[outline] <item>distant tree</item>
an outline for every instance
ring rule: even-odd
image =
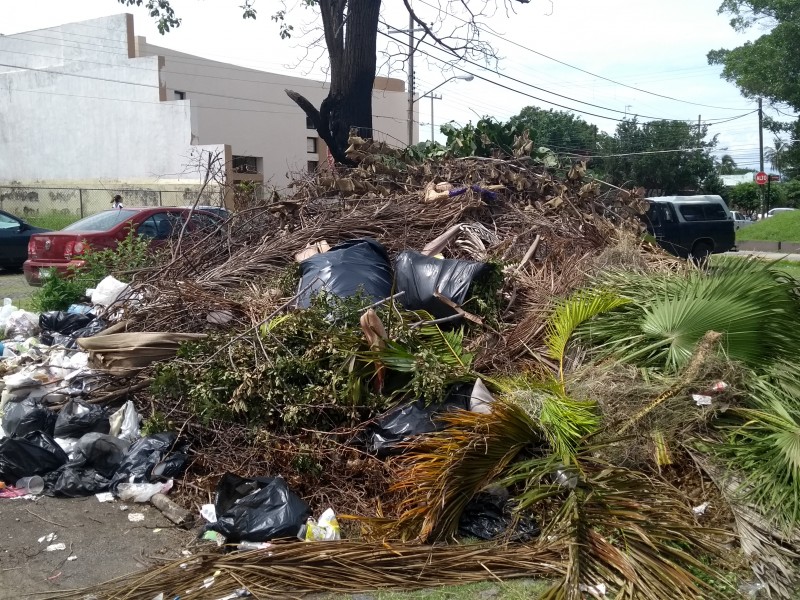
[[[773,141],[773,146],[764,149],[764,158],[769,161],[772,170],[777,171],[779,175],[781,175],[788,146],[787,142],[785,142],[778,137],[775,137]]]
[[[728,189],[725,194],[727,202],[732,209],[747,211],[759,210],[761,199],[761,194],[760,187],[754,182],[747,182],[735,185]]]
[[[686,122],[661,120],[641,124],[634,118],[618,123],[614,137],[604,141],[598,167],[616,185],[641,186],[648,190],[657,189],[666,195],[687,192],[719,190],[721,185],[716,169],[714,158],[711,153],[716,144],[716,136],[706,142],[707,126],[699,128]]]
[[[597,149],[598,138],[603,136],[598,131],[597,126],[590,124],[574,114],[566,111],[545,110],[535,107],[529,106],[524,108],[516,115],[509,119],[509,125],[515,131],[527,130],[530,138],[534,145],[541,147],[546,147],[558,153],[572,153],[582,155],[593,155]]]
[[[733,158],[727,154],[721,157],[720,161],[719,174],[725,175],[734,174],[737,169],[737,165]]]
[[[287,5],[303,6],[319,11],[322,27],[321,39],[327,49],[330,67],[329,78],[330,82],[329,93],[318,108],[298,92],[286,90],[287,95],[305,112],[337,161],[349,162],[345,155],[350,128],[356,127],[363,135],[372,136],[372,106],[373,86],[377,70],[377,38],[382,4],[381,0],[295,0],[283,2],[271,18],[280,24],[280,37],[292,38],[293,26],[286,22]],[[410,0],[403,0],[403,6],[415,27],[422,31],[416,36],[418,46],[424,41],[439,47],[453,64],[464,58],[498,58],[492,46],[481,38],[480,19],[490,13],[501,4],[511,13],[516,3],[528,3],[530,0],[442,0],[432,9],[421,15],[422,6],[416,5],[412,8]],[[175,13],[168,0],[116,0],[127,6],[145,6],[163,34],[181,25],[181,20]],[[243,18],[257,18],[253,0],[243,0]]]

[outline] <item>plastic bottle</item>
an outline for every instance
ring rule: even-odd
[[[0,309],[0,330],[3,330],[5,327],[5,323],[8,318],[11,314],[17,310],[17,307],[13,306],[11,298],[4,298],[3,305]]]

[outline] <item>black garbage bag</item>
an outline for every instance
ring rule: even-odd
[[[7,436],[23,436],[30,432],[41,431],[52,437],[58,414],[37,402],[27,398],[21,401],[8,403],[2,421],[3,430]]]
[[[107,434],[110,430],[109,414],[106,408],[86,403],[76,399],[70,399],[60,412],[55,424],[55,437],[62,438],[79,438],[88,433],[94,432]]]
[[[188,444],[182,442],[178,444],[176,433],[164,432],[139,439],[128,448],[122,461],[112,479],[112,489],[115,493],[120,483],[149,483],[180,475],[186,467],[186,452]],[[155,468],[162,463],[166,463],[168,475],[159,475],[159,470]]]
[[[111,480],[94,469],[67,464],[43,477],[45,484],[45,493],[49,495],[75,498],[88,496],[108,491],[110,488]]]
[[[406,405],[397,407],[367,427],[367,450],[381,458],[402,453],[399,443],[421,434],[441,430],[444,426],[436,417],[448,411],[469,409],[472,384],[458,384],[451,389],[443,402],[427,404],[421,399]]]
[[[396,292],[404,292],[400,299],[404,307],[410,310],[425,310],[437,318],[444,318],[456,314],[452,308],[434,296],[438,292],[459,306],[466,300],[469,289],[475,279],[486,271],[488,264],[463,260],[434,258],[412,251],[404,251],[399,254],[395,262],[395,282]]]
[[[507,495],[487,492],[480,492],[473,497],[466,506],[460,517],[458,527],[458,535],[465,537],[471,537],[483,540],[491,540],[501,536],[507,535],[510,541],[519,542],[524,542],[537,537],[540,533],[540,528],[534,519],[526,516],[519,517],[516,521],[512,515],[507,499]],[[513,531],[508,530],[513,526]]]
[[[24,436],[8,437],[0,441],[0,480],[7,482],[15,482],[22,477],[47,474],[57,469],[66,463],[68,459],[67,455],[58,445],[51,436],[39,431],[26,433]]]
[[[108,328],[108,324],[101,319],[94,319],[84,327],[73,332],[71,335],[74,339],[91,337],[94,336]]]
[[[327,252],[310,257],[300,263],[301,279],[298,290],[304,291],[297,301],[298,308],[306,308],[310,306],[313,296],[323,290],[339,298],[351,297],[361,292],[368,298],[378,301],[391,295],[392,282],[391,265],[385,248],[375,240],[368,238],[346,241],[333,247]]]
[[[230,474],[225,474],[218,485],[215,502],[217,521],[206,526],[204,531],[212,530],[224,535],[228,543],[237,543],[241,541],[261,542],[282,538],[295,538],[310,515],[310,508],[304,501],[291,491],[282,477],[269,477],[246,479]]]
[[[69,334],[54,332],[47,332],[42,342],[52,346],[59,345],[69,349],[77,349],[77,338],[91,337],[99,333],[108,327],[106,323],[100,319],[94,319],[88,323],[88,325]]]
[[[85,327],[94,320],[94,316],[89,314],[79,314],[62,311],[51,311],[40,314],[39,321],[40,328],[42,332],[40,339],[44,344],[50,345],[54,345],[54,338],[53,334],[62,334],[62,336],[68,336],[76,331]]]
[[[125,457],[125,452],[131,444],[113,436],[94,432],[83,435],[75,446],[73,457],[68,466],[75,467],[91,468],[103,477],[110,478],[115,474]]]

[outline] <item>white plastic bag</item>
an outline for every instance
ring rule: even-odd
[[[136,410],[132,401],[128,400],[125,405],[115,412],[109,417],[110,427],[109,434],[125,441],[132,442],[136,441],[140,436],[139,422],[140,416]]]
[[[18,310],[18,307],[14,306],[12,302],[11,298],[4,298],[3,305],[0,309],[0,334],[5,330],[6,322],[11,314]],[[6,337],[1,335],[0,335],[0,337]]]
[[[98,284],[96,288],[91,291],[91,304],[107,307],[113,304],[130,289],[128,284],[122,282],[111,276],[107,276]]]
[[[165,494],[172,488],[173,480],[170,480],[165,483],[120,483],[116,492],[117,497],[123,501],[131,501],[137,503],[141,503],[148,502],[152,496],[158,493]]]
[[[39,331],[39,315],[23,310],[16,310],[10,314],[5,322],[5,337],[8,338],[19,336],[26,338],[33,336]]]

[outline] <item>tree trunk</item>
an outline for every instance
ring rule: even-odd
[[[331,80],[329,93],[318,110],[303,96],[290,90],[285,92],[301,108],[312,121],[321,138],[326,142],[335,160],[346,165],[350,162],[345,155],[350,129],[355,128],[362,137],[372,137],[372,95],[376,69],[376,50],[380,0],[320,0],[320,8],[330,60]]]

